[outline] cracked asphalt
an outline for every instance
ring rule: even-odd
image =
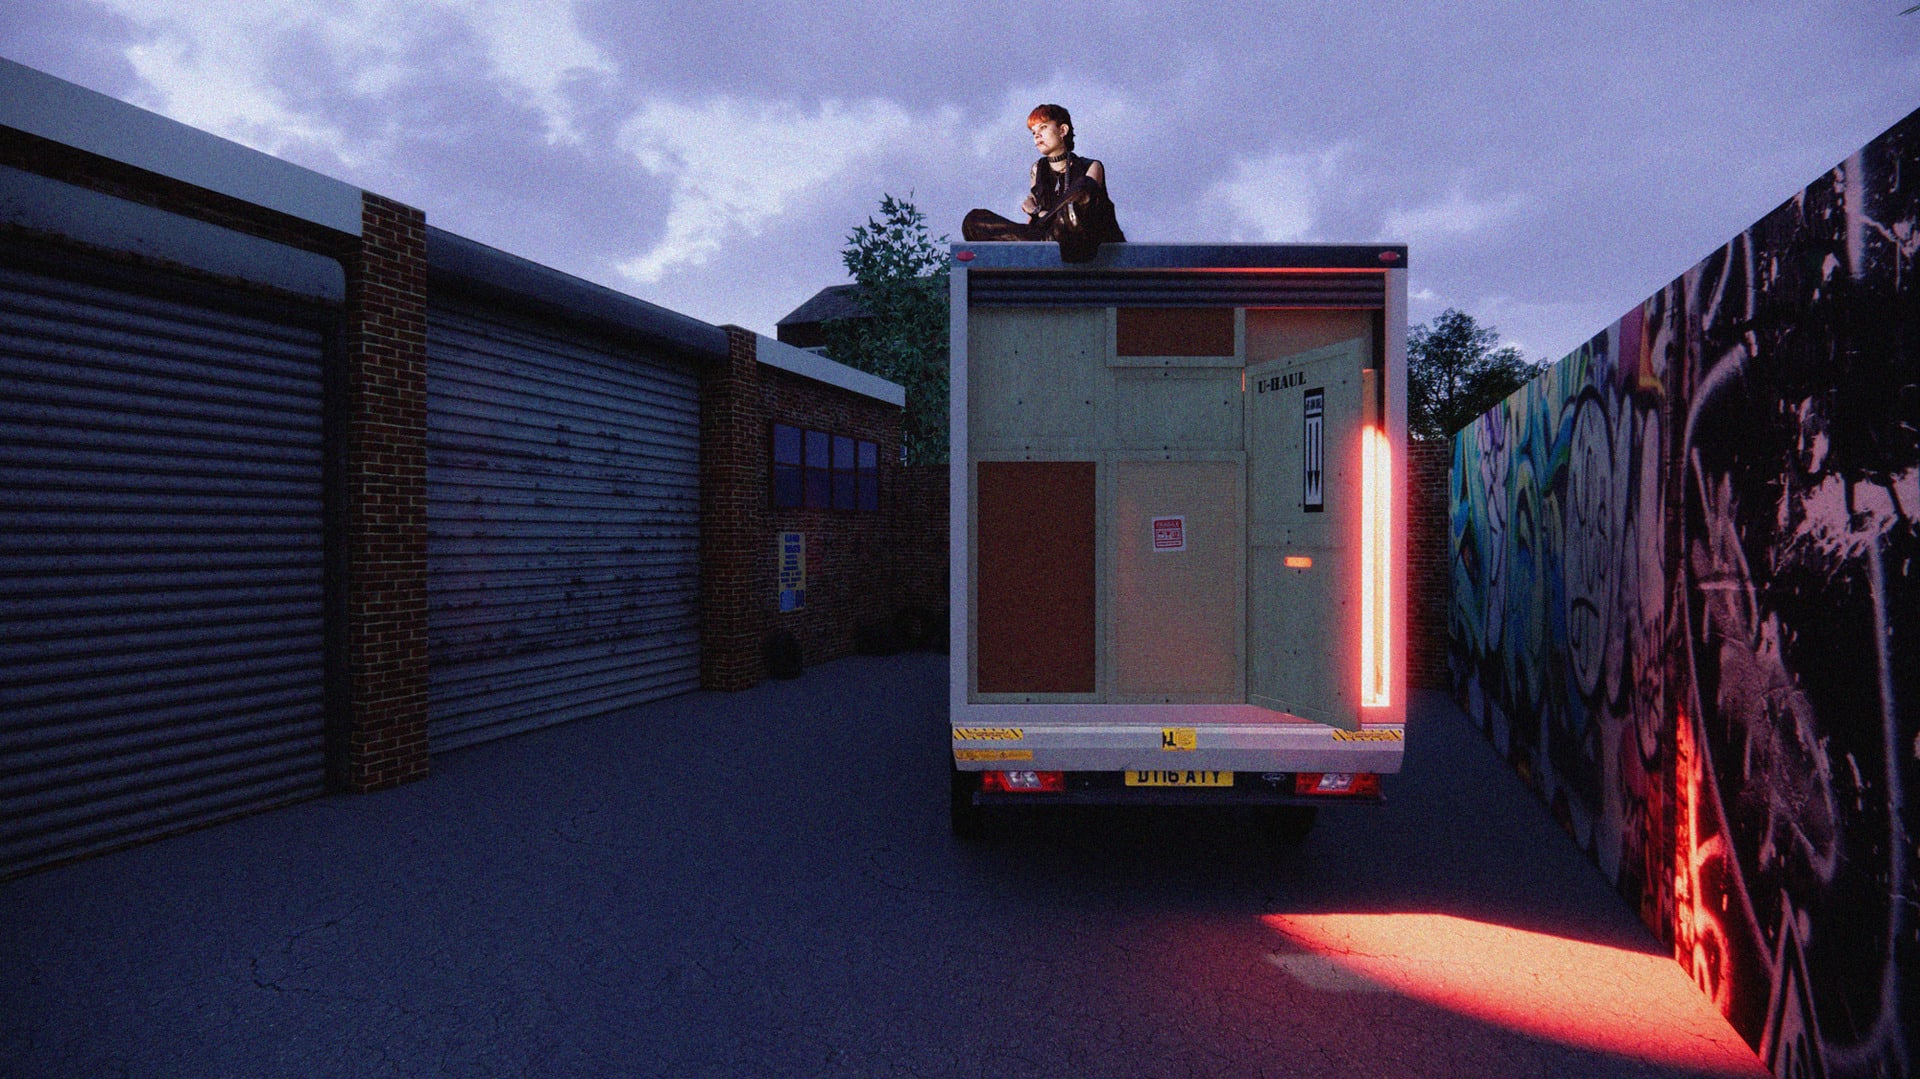
[[[783,1076],[1652,1076],[1764,1074],[1751,1053],[1443,695],[1420,694],[1411,713],[1406,773],[1386,779],[1387,806],[1328,809],[1303,847],[1274,848],[1234,816],[1095,811],[1007,820],[975,846],[947,834],[945,656],[843,659],[738,695],[700,693],[434,757],[431,779],[390,792],[311,801],[0,884],[0,1076]]]

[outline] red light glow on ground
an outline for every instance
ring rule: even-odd
[[[1276,966],[1310,988],[1327,992],[1394,993],[1527,1035],[1585,1049],[1728,1076],[1763,1076],[1767,1073],[1747,1045],[1669,957],[1440,914],[1392,913],[1388,914],[1272,914],[1262,919],[1291,945],[1268,958]]]

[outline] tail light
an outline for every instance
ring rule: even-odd
[[[1065,790],[1064,772],[1048,771],[1018,770],[1014,771],[989,771],[982,774],[982,791],[989,792],[1025,793],[1032,792],[1060,792]]]
[[[1360,705],[1364,708],[1386,707],[1389,703],[1390,676],[1392,524],[1392,473],[1390,444],[1383,429],[1369,425],[1363,430],[1360,643],[1361,670]]]
[[[1380,793],[1380,783],[1378,773],[1296,773],[1293,793],[1298,795],[1377,797]]]

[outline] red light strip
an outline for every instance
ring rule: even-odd
[[[1391,612],[1391,450],[1384,430],[1371,425],[1363,428],[1362,467],[1361,636],[1360,646],[1361,666],[1360,704],[1364,708],[1385,707],[1389,705]]]

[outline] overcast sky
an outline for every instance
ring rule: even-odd
[[[846,280],[838,250],[886,193],[912,197],[940,235],[976,205],[1014,213],[1034,154],[1023,121],[1033,104],[1056,101],[1073,111],[1079,152],[1104,160],[1122,224],[1133,241],[1407,242],[1415,323],[1455,306],[1493,324],[1532,359],[1557,359],[1920,104],[1920,15],[1899,16],[1910,0],[1809,3],[1147,3],[810,4],[721,0],[686,4],[584,0],[11,0],[0,8],[0,55],[419,207],[435,225],[694,316],[764,331],[821,287]]]

